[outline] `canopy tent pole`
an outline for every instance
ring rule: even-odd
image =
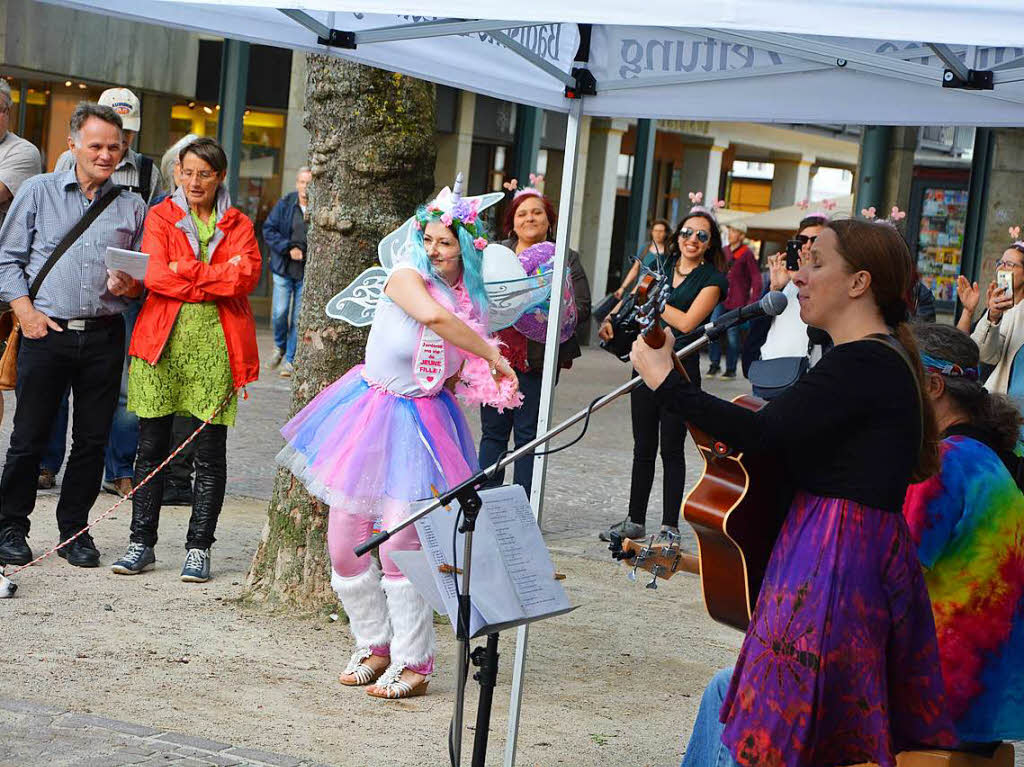
[[[580,95],[572,101],[567,121],[563,169],[559,202],[553,275],[537,431],[542,433],[548,430],[554,405],[554,389],[558,366],[560,319],[564,309],[561,288],[568,271],[568,256],[571,222],[579,162],[580,134],[584,98]],[[518,627],[516,638],[516,650],[509,710],[506,745],[503,765],[513,767],[515,760],[523,689],[529,624]],[[547,462],[547,455],[534,455],[531,502],[539,526],[542,518]]]
[[[888,126],[866,125],[862,130],[860,157],[854,211],[869,207],[875,207],[880,209],[884,207],[885,176],[888,163],[889,146],[892,129]]]
[[[647,118],[641,118],[637,121],[627,218],[626,251],[621,255],[622,271],[620,282],[624,279],[632,265],[632,257],[646,242],[646,227],[650,203],[650,192],[653,167],[657,121]]]

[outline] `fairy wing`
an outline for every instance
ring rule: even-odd
[[[545,303],[550,297],[552,269],[541,274],[509,280],[485,282],[485,288],[488,296],[489,308],[489,325],[492,332],[512,326],[522,315]]]
[[[351,283],[329,301],[326,307],[326,314],[331,318],[341,320],[357,327],[369,326],[372,322],[377,304],[382,294],[389,272],[379,265],[365,270]]]

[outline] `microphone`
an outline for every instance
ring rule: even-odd
[[[774,317],[780,315],[785,309],[788,303],[787,297],[780,291],[770,291],[757,302],[727,312],[714,321],[706,324],[704,328],[705,334],[712,340],[717,339],[729,328],[751,319],[764,316]]]

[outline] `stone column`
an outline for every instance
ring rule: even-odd
[[[1024,128],[1003,128],[994,130],[994,141],[992,163],[987,186],[988,203],[984,214],[983,243],[979,261],[978,278],[984,295],[984,288],[994,277],[996,263],[1010,243],[1008,228],[1012,226],[1024,226],[1024,213],[1019,202],[1024,198]]]
[[[308,68],[306,54],[296,51],[292,54],[292,59],[283,161],[282,194],[292,191],[298,168],[309,165],[309,134],[304,125],[306,114],[306,84]]]
[[[913,178],[914,158],[918,142],[919,127],[914,126],[893,127],[890,137],[890,143],[885,180],[885,197],[884,204],[879,210],[879,214],[895,205],[905,212],[909,208]]]
[[[585,169],[586,183],[582,193],[582,211],[578,219],[581,225],[579,244],[581,260],[590,280],[593,298],[598,300],[615,287],[606,285],[609,265],[612,255],[610,251],[617,184],[617,165],[621,147],[622,137],[628,129],[628,121],[621,119],[593,118],[590,130],[589,150]],[[622,254],[614,254],[617,259]]]
[[[810,183],[810,171],[815,159],[804,156],[799,159],[774,159],[774,174],[772,184],[771,207],[776,208],[791,205],[808,198]]]
[[[468,180],[470,160],[472,149],[475,108],[475,93],[463,90],[458,93],[458,104],[454,134],[437,134],[437,159],[435,165],[435,185],[438,190],[452,183],[458,170],[462,172]],[[469,190],[474,194],[489,190]]]

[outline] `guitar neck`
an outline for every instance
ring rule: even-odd
[[[650,326],[643,337],[648,346],[655,349],[663,348],[668,338],[660,324],[659,318],[655,317]],[[690,380],[679,358],[674,354],[672,354],[673,365],[676,370],[685,380]]]

